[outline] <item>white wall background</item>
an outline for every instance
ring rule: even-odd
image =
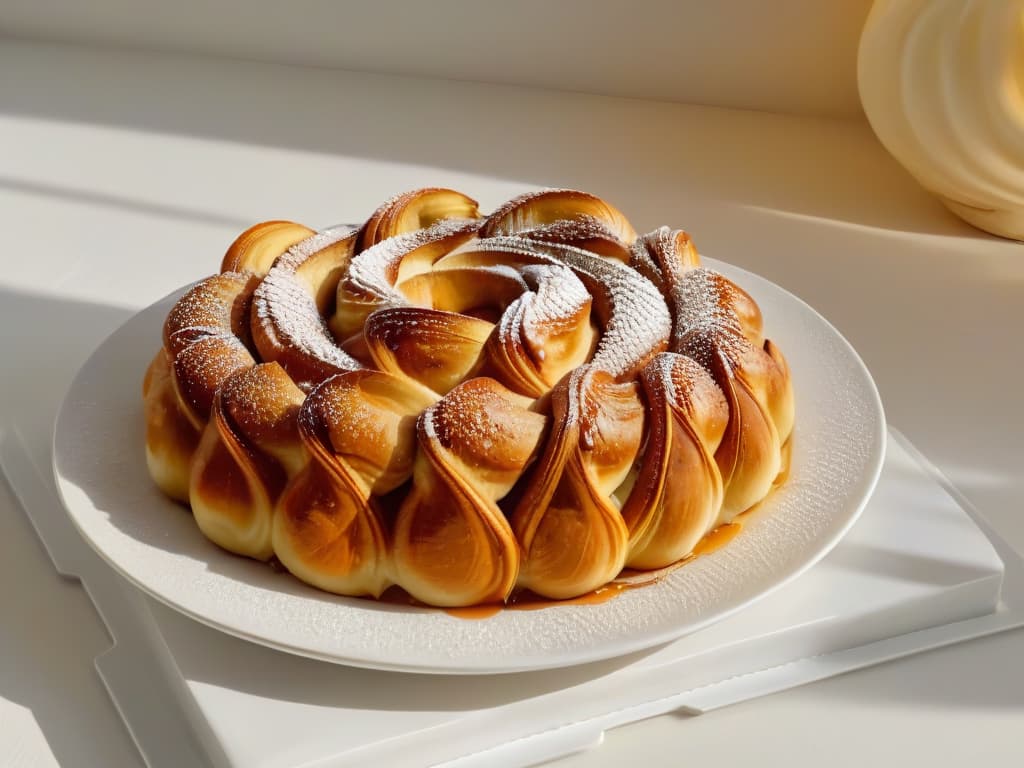
[[[0,4],[0,34],[8,37],[147,48],[323,67],[514,84],[756,110],[835,116],[859,115],[855,69],[857,40],[872,0],[504,0],[433,0],[425,3],[412,0],[247,0],[174,0],[3,0]]]

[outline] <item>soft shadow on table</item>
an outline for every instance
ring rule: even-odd
[[[844,569],[863,571],[868,567],[872,573],[894,579],[942,586],[970,582],[977,579],[990,579],[992,572],[938,558],[925,557],[896,549],[887,549],[848,541],[827,556],[831,564]]]
[[[0,175],[0,189],[29,196],[50,198],[57,201],[115,208],[127,212],[174,220],[184,220],[195,223],[221,225],[241,230],[251,225],[251,221],[210,211],[178,205],[167,205],[150,202],[133,197],[112,195],[93,190],[89,191],[68,188],[50,184]]]
[[[1016,660],[1024,650],[1024,629],[1019,628],[898,659],[823,681],[811,687],[799,695],[818,698],[825,706],[831,698],[855,701],[873,707],[981,710],[1024,710],[1024,665],[1017,663],[993,663],[993,659]],[[871,568],[891,578],[946,584],[965,583],[972,578],[983,578],[989,575],[954,560],[940,561],[903,552],[899,554],[876,548],[867,553]],[[992,544],[1004,563],[1003,602],[1019,613],[1024,581],[1024,562],[1004,540]],[[857,548],[849,541],[828,555],[829,561],[842,567],[857,565]],[[949,525],[959,527],[972,525],[964,519],[949,518]],[[968,508],[968,513],[978,522],[977,513]],[[920,515],[928,514],[922,505]]]
[[[60,765],[124,765],[125,756],[136,752],[123,728],[112,733],[107,723],[119,719],[90,661],[110,645],[90,601],[77,582],[58,575],[29,522],[0,478],[0,584],[0,691],[0,695],[30,710]],[[10,362],[0,366],[0,436],[12,429],[24,437],[36,466],[44,473],[49,469],[49,443],[53,416],[71,376],[97,343],[129,315],[127,310],[0,288],[0,314],[4,319],[4,332],[0,334],[0,359]],[[67,637],[74,637],[75,653],[66,653]],[[96,741],[95,733],[107,733],[108,741]],[[68,536],[77,536],[69,524]]]
[[[884,707],[900,707],[911,705],[922,708],[987,709],[1015,709],[1024,711],[1024,664],[993,665],[989,660],[993,658],[1009,659],[1024,653],[1024,628],[1008,632],[881,665],[878,669],[851,676],[835,686],[844,697],[850,697]],[[828,684],[823,695],[829,695],[834,687]],[[942,674],[936,674],[936,667],[941,668]]]
[[[27,441],[33,458],[44,471],[49,471],[50,442],[54,417],[73,375],[100,342],[132,314],[131,310],[71,299],[15,290],[0,285],[0,313],[5,327],[0,336],[0,359],[9,362],[0,367],[0,428],[17,428]]]
[[[979,234],[944,209],[883,152],[865,122],[821,120],[463,82],[445,82],[206,58],[96,50],[63,46],[26,53],[40,73],[35,79],[9,79],[0,112],[17,117],[87,124],[405,164],[473,174],[537,185],[574,186],[604,194],[623,205],[640,229],[670,223],[708,232],[703,210],[708,200],[766,208],[897,231],[973,236]],[[287,188],[287,177],[273,181]]]
[[[1024,710],[1024,665],[1017,663],[997,665],[990,663],[992,658],[1019,659],[1024,647],[1024,629],[1018,629],[914,655],[820,681],[792,693],[782,692],[776,696],[795,695],[806,701],[813,701],[826,708],[830,701],[850,701],[883,711],[888,708],[945,709],[970,711],[987,710]]]

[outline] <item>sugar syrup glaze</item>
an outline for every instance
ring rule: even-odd
[[[691,554],[671,565],[654,571],[637,571],[626,568],[617,579],[597,589],[574,598],[559,600],[548,599],[526,590],[514,592],[505,604],[490,604],[444,609],[447,614],[462,619],[486,619],[504,610],[534,610],[567,605],[595,605],[605,603],[626,591],[658,583],[671,572],[703,555],[711,554],[729,543],[742,530],[743,522],[735,521],[717,527],[704,536]]]

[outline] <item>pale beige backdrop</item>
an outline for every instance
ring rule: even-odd
[[[0,4],[0,36],[146,48],[345,69],[514,84],[736,108],[844,117],[861,113],[856,86],[856,44],[872,0],[521,0],[514,2],[451,0],[282,1],[278,0],[178,0],[164,3],[129,0],[3,0]]]

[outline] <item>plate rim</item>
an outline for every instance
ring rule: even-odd
[[[73,377],[60,404],[51,434],[51,466],[59,499],[74,527],[94,552],[117,573],[134,587],[164,606],[217,631],[284,652],[326,662],[371,669],[407,673],[473,675],[512,673],[571,667],[617,658],[658,647],[724,620],[784,587],[823,559],[842,539],[859,518],[874,492],[884,463],[888,437],[884,407],[876,383],[864,361],[850,342],[820,313],[802,299],[771,280],[741,267],[702,255],[703,265],[714,269],[737,273],[739,283],[749,278],[766,283],[786,300],[811,313],[839,346],[861,375],[870,408],[872,430],[878,448],[867,458],[858,486],[862,491],[841,524],[821,537],[813,554],[778,577],[767,587],[725,609],[714,611],[680,627],[668,627],[658,632],[642,633],[627,640],[613,640],[611,649],[605,643],[579,651],[567,659],[564,652],[547,657],[541,656],[509,657],[500,665],[469,663],[451,666],[397,662],[326,652],[250,632],[192,609],[160,592],[127,569],[95,541],[74,512],[65,493],[65,482],[71,483],[62,473],[59,465],[61,424],[69,418],[66,413],[81,378],[99,351],[113,338],[139,319],[140,315],[184,292],[191,284],[180,287],[134,313],[97,344]]]

